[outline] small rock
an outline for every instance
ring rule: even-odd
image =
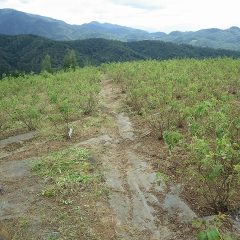
[[[239,233],[240,231],[240,222],[233,220],[233,224],[235,228]]]
[[[108,147],[112,145],[110,142],[107,142],[103,144],[103,146]]]
[[[72,137],[73,132],[73,128],[69,128],[68,134],[68,138],[71,139]]]
[[[97,160],[94,156],[91,156],[88,158],[88,162],[93,165],[97,164],[98,161]]]
[[[236,209],[231,212],[231,216],[232,216],[234,220],[240,223],[240,208],[238,208]]]

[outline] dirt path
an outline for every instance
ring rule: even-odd
[[[103,107],[105,111],[112,119],[112,124],[109,128],[104,130],[106,134],[110,135],[113,140],[113,144],[108,147],[106,152],[102,156],[102,161],[105,168],[105,176],[107,185],[110,189],[109,202],[114,214],[115,228],[116,234],[118,239],[178,239],[179,235],[175,232],[171,226],[170,219],[174,216],[179,219],[179,223],[191,221],[196,215],[179,197],[180,191],[178,186],[173,186],[170,193],[168,193],[164,182],[157,181],[157,175],[149,164],[150,160],[138,155],[136,149],[142,145],[141,139],[134,133],[133,127],[128,116],[120,111],[121,104],[124,97],[116,86],[113,86],[111,82],[106,80],[103,84],[103,88],[101,94]]]
[[[144,141],[136,133],[127,114],[121,110],[125,96],[121,93],[120,89],[109,80],[104,80],[102,84],[102,90],[100,94],[101,106],[101,112],[106,118],[108,123],[101,126],[97,136],[82,141],[71,143],[76,146],[88,147],[101,156],[99,160],[103,165],[106,184],[109,191],[108,206],[104,203],[102,207],[105,213],[111,212],[104,221],[107,223],[102,225],[107,226],[114,226],[115,237],[113,236],[111,227],[111,236],[107,233],[106,229],[96,228],[96,234],[103,236],[101,239],[152,240],[194,239],[189,233],[188,223],[197,215],[180,199],[181,187],[177,185],[167,186],[164,181],[160,181],[151,165],[152,158],[139,153],[138,149],[144,147]],[[5,152],[0,153],[0,222],[3,220],[10,225],[19,217],[29,216],[32,220],[29,224],[29,236],[36,236],[36,232],[47,231],[46,226],[41,225],[41,220],[36,213],[46,205],[45,200],[40,201],[38,195],[43,184],[31,174],[31,163],[37,159],[33,157],[21,160],[13,160],[9,161]],[[13,141],[8,139],[4,144]]]

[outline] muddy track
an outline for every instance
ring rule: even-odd
[[[132,125],[128,116],[120,111],[121,104],[124,97],[116,86],[113,87],[111,81],[104,81],[101,95],[103,108],[105,108],[105,112],[112,118],[112,125],[109,129],[105,129],[105,133],[110,135],[113,143],[102,156],[102,161],[105,168],[106,185],[110,188],[109,202],[114,214],[115,228],[117,239],[178,239],[177,234],[170,227],[170,217],[176,214],[180,223],[190,221],[197,215],[179,198],[180,191],[177,190],[178,186],[173,187],[171,192],[167,194],[165,184],[157,182],[156,175],[149,162],[144,156],[139,156],[135,150],[142,145],[141,141],[135,133]],[[163,201],[160,201],[158,195],[162,195]],[[158,216],[165,214],[162,218]]]
[[[194,239],[192,236],[188,237],[183,234],[189,223],[196,215],[180,198],[181,189],[178,185],[174,185],[170,188],[163,182],[157,181],[156,174],[150,163],[152,159],[142,155],[136,150],[145,145],[141,138],[135,132],[128,115],[121,110],[125,96],[121,93],[120,89],[109,80],[102,81],[102,90],[100,94],[101,108],[102,112],[109,121],[109,124],[102,126],[99,135],[73,145],[91,148],[94,152],[101,149],[100,160],[103,166],[106,185],[109,190],[109,204],[112,214],[109,218],[114,227],[115,232],[115,236],[107,236],[103,239],[150,240]],[[4,153],[0,157],[0,222],[3,221],[13,220],[27,213],[31,215],[31,210],[34,214],[42,203],[38,200],[37,195],[41,190],[41,183],[40,179],[35,179],[30,170],[32,162],[37,160],[34,157],[26,159],[14,161],[15,160],[8,161]],[[38,218],[33,214],[30,226],[32,236],[42,229]],[[4,146],[10,142],[26,140],[32,137],[32,133],[29,135],[23,135],[24,139],[14,138],[1,141]],[[20,152],[21,148],[16,152]],[[108,208],[105,212],[109,212]]]

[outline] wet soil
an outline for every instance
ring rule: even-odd
[[[105,175],[106,183],[110,190],[109,197],[109,202],[114,214],[115,228],[117,239],[179,239],[179,232],[175,231],[176,225],[172,227],[172,221],[177,222],[178,225],[186,224],[186,232],[189,230],[187,226],[196,215],[180,197],[180,191],[177,186],[173,185],[170,191],[164,182],[159,182],[156,173],[151,165],[151,159],[146,159],[146,156],[140,154],[135,150],[144,144],[134,131],[134,128],[131,123],[129,118],[126,113],[120,112],[122,97],[119,89],[115,86],[113,87],[111,81],[106,81],[102,91],[103,106],[105,107],[105,111],[112,119],[112,125],[105,132],[111,134],[112,143],[102,155],[101,159],[105,168]],[[189,237],[185,236],[185,239],[192,239]]]
[[[21,134],[13,136],[10,137],[6,139],[0,140],[0,148],[4,148],[6,146],[10,144],[17,143],[24,141],[33,139],[34,137],[34,132],[29,132],[27,133]]]

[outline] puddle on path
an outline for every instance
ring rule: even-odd
[[[117,122],[119,129],[119,133],[120,135],[123,139],[134,140],[134,135],[132,125],[128,116],[127,116],[123,113],[121,113],[117,115]]]
[[[17,143],[19,142],[33,139],[34,137],[35,132],[28,132],[28,133],[16,135],[17,136],[12,136],[6,139],[0,140],[0,148],[3,148],[8,145],[13,143]]]
[[[92,138],[82,142],[75,144],[76,147],[83,146],[88,146],[105,145],[111,145],[113,143],[113,139],[108,135],[104,134],[97,137],[93,138]]]
[[[6,161],[1,163],[0,174],[0,180],[1,188],[3,189],[0,198],[0,220],[10,219],[15,218],[21,216],[25,212],[26,212],[31,203],[33,202],[37,192],[39,191],[38,187],[35,182],[29,181],[25,178],[29,176],[29,171],[31,167],[32,161],[35,159],[34,158],[16,161]]]
[[[157,199],[152,192],[155,191],[163,191],[163,186],[159,186],[156,181],[156,175],[152,170],[148,163],[138,158],[134,151],[127,148],[123,149],[119,149],[116,147],[111,149],[108,156],[105,156],[107,161],[105,176],[107,186],[112,190],[109,196],[109,201],[116,217],[116,224],[117,226],[116,231],[121,239],[136,239],[144,232],[148,239],[158,239],[161,237],[168,239],[171,235],[171,233],[166,226],[159,226],[157,216],[156,218],[155,210],[152,205],[159,201]],[[124,140],[129,140],[133,141],[135,137],[131,123],[128,117],[123,113],[121,113],[116,116],[116,120],[120,137]],[[123,163],[125,168],[121,169]]]
[[[118,169],[117,170],[117,166],[112,166],[112,168],[108,170],[105,174],[106,183],[108,186],[109,187],[115,190],[115,191],[119,191],[124,192],[124,188],[123,188],[121,179],[121,175]]]
[[[159,226],[158,222],[153,205],[158,202],[157,197],[154,196],[153,192],[162,191],[164,190],[164,186],[159,186],[157,183],[156,175],[148,164],[137,156],[133,151],[129,150],[127,152],[127,156],[129,167],[127,171],[127,178],[129,189],[131,192],[132,222],[134,227],[143,232],[147,231],[151,233],[151,239],[158,239],[161,237],[166,239],[166,238],[170,237],[171,233],[166,226]]]
[[[28,208],[27,203],[28,199],[25,199],[25,203],[22,203],[9,200],[3,201],[1,199],[0,204],[0,221],[8,219],[10,219],[14,218],[19,217],[25,212],[26,212],[27,208]]]
[[[0,173],[0,180],[3,181],[14,181],[17,179],[24,177],[29,169],[32,161],[34,159],[25,159],[27,160],[15,161],[11,161],[5,162],[1,164]]]
[[[165,183],[160,184],[151,166],[146,159],[139,157],[134,150],[134,146],[121,146],[121,141],[128,140],[132,141],[136,139],[130,120],[123,112],[116,116],[116,121],[118,128],[120,139],[114,139],[120,142],[120,146],[112,146],[104,156],[105,177],[107,186],[111,189],[109,196],[109,203],[114,212],[116,221],[116,231],[119,239],[139,239],[140,236],[143,239],[164,239],[168,240],[172,239],[176,235],[166,225],[161,222],[157,213],[162,212],[167,215],[167,218],[177,216],[177,220],[184,223],[192,220],[196,215],[180,197],[180,192],[178,186],[172,187],[170,193],[166,194],[166,187]],[[157,197],[159,194],[163,196],[162,201]]]
[[[193,219],[197,217],[197,216],[187,204],[180,198],[181,191],[181,187],[180,185],[176,185],[171,187],[171,192],[166,195],[163,205],[162,203],[162,208],[168,212],[170,216],[176,216],[178,221],[184,223],[188,223],[192,221]]]
[[[138,239],[130,236],[132,235],[138,237],[144,232],[149,237],[144,239],[158,239],[163,236],[163,239],[170,239],[171,231],[165,226],[160,225],[153,205],[159,204],[157,197],[152,193],[155,191],[163,191],[165,186],[158,186],[156,179],[156,174],[152,172],[151,168],[147,163],[140,159],[138,157],[132,150],[126,150],[125,154],[121,157],[125,158],[127,165],[124,175],[119,170],[116,165],[113,164],[116,174],[112,174],[111,172],[106,172],[105,177],[107,186],[112,190],[109,196],[109,202],[115,214],[118,234],[123,239]],[[124,238],[123,236],[128,236],[128,238]]]

